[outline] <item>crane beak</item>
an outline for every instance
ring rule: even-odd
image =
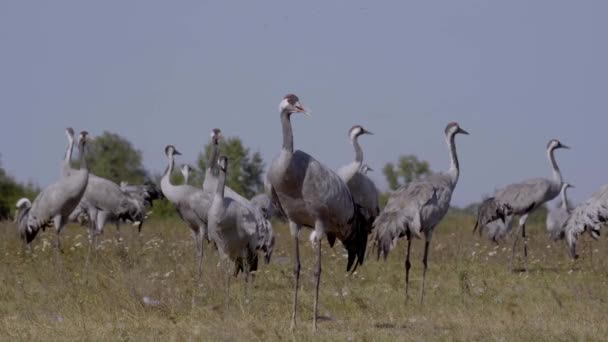
[[[182,153],[177,150],[174,150],[174,154],[177,155],[182,155]]]
[[[363,129],[363,133],[366,134],[370,135],[374,135],[374,133],[365,129]]]
[[[461,128],[459,128],[458,131],[458,133],[465,134],[465,135],[469,135],[469,133],[465,130]]]
[[[374,171],[374,169],[368,166],[368,168],[367,166],[368,171]]]
[[[302,113],[308,116],[311,116],[311,111],[304,106],[299,102],[297,102],[294,107],[295,107],[297,112]]]
[[[560,144],[560,147],[564,149],[570,149],[570,147],[566,145],[562,144]]]

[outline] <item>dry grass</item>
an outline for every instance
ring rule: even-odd
[[[245,304],[242,278],[231,283],[231,300],[228,312],[224,312],[225,278],[215,252],[206,244],[203,284],[200,289],[193,290],[193,246],[188,229],[177,221],[149,222],[140,237],[129,227],[123,227],[124,246],[115,243],[113,227],[107,227],[103,243],[86,269],[87,242],[84,230],[75,226],[67,228],[63,235],[64,249],[60,265],[55,265],[51,245],[53,234],[47,231],[34,242],[34,253],[24,255],[11,223],[0,224],[0,338],[8,340],[264,340],[407,340],[548,340],[604,340],[608,334],[608,286],[608,263],[603,240],[590,245],[596,250],[591,261],[588,250],[575,264],[568,260],[564,245],[549,243],[541,227],[530,227],[530,272],[507,273],[510,242],[497,246],[471,235],[472,218],[450,217],[440,226],[431,245],[426,301],[423,308],[418,303],[418,289],[421,272],[421,241],[415,241],[412,275],[412,297],[408,303],[404,303],[403,280],[404,243],[400,242],[386,263],[370,260],[352,276],[345,274],[345,257],[340,245],[331,250],[324,242],[320,313],[324,317],[315,336],[311,332],[312,282],[312,260],[308,232],[302,238],[303,264],[303,286],[300,297],[298,330],[293,335],[289,330],[289,323],[292,283],[289,233],[285,226],[277,224],[278,241],[272,264],[261,267],[251,291],[251,303]],[[144,305],[143,297],[158,301],[157,305]],[[196,306],[190,304],[194,290],[196,294]]]

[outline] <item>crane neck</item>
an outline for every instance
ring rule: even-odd
[[[167,182],[168,185],[172,186],[170,178],[170,176],[172,173],[174,169],[174,163],[175,165],[174,157],[172,154],[171,155],[167,155],[168,160],[168,164],[163,175],[163,180]]]
[[[183,170],[184,184],[188,184],[189,176],[189,171],[187,168]]]
[[[351,138],[351,139],[355,152],[355,162],[359,164],[358,170],[359,169],[360,169],[362,165],[363,161],[363,152],[358,141],[358,136],[355,136]]]
[[[452,177],[452,181],[455,185],[459,177],[459,163],[456,150],[455,139],[456,133],[452,133],[446,136],[446,141],[450,151],[450,161],[451,159],[450,167],[448,172]]]
[[[84,138],[79,144],[80,165],[80,169],[88,172],[88,166],[86,158],[85,142]]]
[[[211,152],[207,161],[208,168],[213,176],[217,176],[218,174],[219,169],[218,165],[219,147],[219,143],[216,139],[212,139],[212,141]]]
[[[567,194],[567,187],[564,186],[562,189],[561,194],[562,205],[561,205],[563,209],[568,209]]]
[[[561,185],[562,183],[562,177],[561,172],[556,162],[554,154],[555,148],[549,148],[547,151],[548,158],[551,164],[552,168],[553,178],[556,183]]]
[[[69,138],[64,159],[64,164],[67,164],[65,165],[70,166],[72,156],[73,152],[74,140],[73,138]]]
[[[282,149],[292,154],[293,152],[293,135],[292,126],[290,120],[290,113],[286,111],[281,111],[281,121],[283,136],[283,144]]]
[[[218,181],[216,191],[216,196],[219,196],[220,198],[224,198],[224,194],[226,178],[226,171],[224,170],[219,170]]]

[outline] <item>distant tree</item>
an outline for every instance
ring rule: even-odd
[[[117,134],[106,131],[101,135],[90,141],[89,146],[87,159],[90,171],[98,176],[106,178],[118,183],[122,181],[126,181],[132,184],[139,184],[143,182],[147,174],[142,164],[142,153],[138,150],[126,139]]]
[[[22,197],[26,197],[33,201],[34,198],[39,191],[36,187],[31,184],[21,184],[17,182],[9,175],[8,175],[0,163],[0,220],[3,220],[11,218],[15,208],[16,201]]]
[[[219,148],[220,150],[220,155],[226,155],[229,159],[229,167],[227,177],[227,185],[235,191],[244,196],[250,198],[256,194],[263,191],[263,181],[262,177],[264,168],[264,163],[259,152],[251,153],[249,148],[245,148],[239,137],[231,137],[221,141]],[[207,161],[211,151],[211,144],[205,145],[205,154],[199,154],[197,165],[199,169],[195,178],[193,178],[193,184],[196,184],[196,177],[202,183],[207,165]]]
[[[390,189],[395,190],[401,186],[421,177],[431,173],[430,167],[427,161],[420,160],[414,155],[405,155],[400,157],[396,167],[393,163],[388,163],[384,166],[383,171]]]

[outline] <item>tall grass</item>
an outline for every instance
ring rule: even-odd
[[[345,274],[346,254],[339,245],[331,249],[323,242],[323,268],[319,312],[322,317],[317,334],[311,333],[312,293],[312,251],[306,231],[301,240],[303,283],[300,297],[298,327],[293,335],[289,330],[292,284],[291,244],[288,227],[276,223],[277,244],[271,265],[261,265],[250,293],[251,301],[246,304],[243,279],[231,280],[229,311],[224,306],[226,273],[211,244],[205,245],[202,287],[194,289],[194,249],[189,230],[177,220],[152,221],[146,224],[140,236],[128,225],[122,228],[123,242],[117,242],[113,227],[108,226],[99,247],[87,262],[88,246],[85,230],[76,226],[67,227],[62,236],[64,252],[56,264],[52,250],[53,230],[43,233],[35,240],[33,253],[24,253],[12,223],[0,223],[0,340],[217,340],[222,341],[251,340],[345,340],[368,341],[401,340],[547,340],[605,340],[608,335],[608,264],[604,240],[593,242],[583,238],[580,260],[569,261],[563,244],[549,242],[541,225],[529,226],[530,260],[528,273],[507,271],[511,241],[496,246],[471,234],[473,218],[453,214],[438,227],[431,246],[424,307],[417,304],[421,272],[422,241],[414,241],[410,299],[406,304],[404,293],[404,244],[402,240],[384,263],[371,258],[352,275]]]

